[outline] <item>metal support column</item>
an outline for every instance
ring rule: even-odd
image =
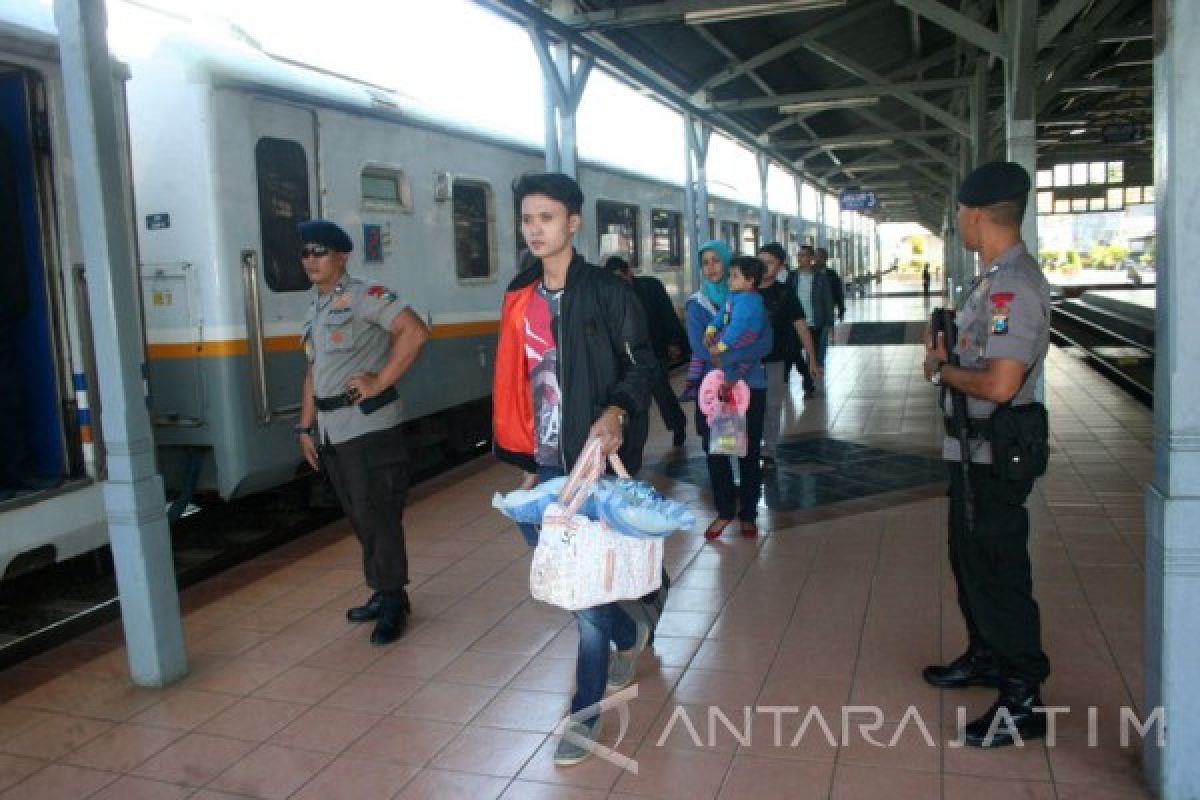
[[[1005,62],[1006,87],[1005,100],[1007,146],[1007,159],[1024,167],[1033,179],[1037,173],[1036,129],[1035,120],[1036,78],[1034,67],[1037,46],[1038,0],[1012,0],[1009,4],[1009,43],[1011,55]],[[1022,237],[1036,258],[1039,250],[1036,209],[1036,181],[1031,181],[1031,188],[1027,202],[1027,209],[1022,226]]]
[[[771,228],[771,219],[768,201],[768,178],[770,162],[769,158],[763,153],[758,153],[756,157],[760,187],[760,211],[759,240],[755,245],[755,249],[775,239],[774,232]]]
[[[576,119],[575,115],[594,62],[592,56],[585,56],[573,67],[573,48],[569,42],[550,43],[543,30],[531,22],[528,29],[542,71],[544,95],[545,162],[547,171],[561,172],[577,179]]]
[[[154,445],[141,374],[143,346],[137,322],[141,319],[126,177],[122,169],[120,123],[114,99],[113,70],[106,39],[105,3],[55,0],[54,9],[59,36],[71,153],[84,256],[103,411],[102,416],[108,473],[103,489],[132,681],[137,685],[162,688],[183,676],[188,671],[162,479],[156,472]]]
[[[1200,798],[1200,693],[1195,692],[1196,666],[1200,659],[1200,531],[1195,523],[1200,516],[1200,408],[1194,399],[1200,394],[1200,338],[1195,336],[1193,319],[1200,296],[1200,271],[1194,269],[1195,254],[1200,247],[1200,230],[1195,223],[1195,194],[1200,182],[1200,95],[1193,84],[1200,71],[1200,4],[1192,0],[1163,0],[1155,6],[1154,109],[1154,155],[1158,268],[1153,432],[1154,474],[1146,493],[1145,612],[1145,716],[1163,707],[1169,728],[1162,743],[1155,732],[1145,738],[1143,756],[1148,783],[1160,798]]]
[[[698,287],[701,279],[701,266],[696,248],[709,239],[707,178],[707,155],[712,132],[711,126],[688,113],[684,117],[687,156],[690,168],[694,157],[695,173],[695,191],[694,210],[689,229],[693,235],[693,250],[692,254],[695,258],[694,270]]]

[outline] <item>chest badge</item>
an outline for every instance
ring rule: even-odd
[[[1015,296],[1014,292],[997,292],[990,295],[990,299],[992,307],[992,321],[990,331],[992,335],[1006,335],[1009,330],[1009,308]]]

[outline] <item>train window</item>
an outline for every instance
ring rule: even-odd
[[[411,188],[407,177],[402,171],[385,167],[372,165],[364,168],[360,176],[360,183],[363,206],[372,209],[411,212],[412,208]]]
[[[597,227],[599,235],[599,250],[601,258],[615,255],[623,257],[636,269],[640,263],[638,213],[638,206],[600,200],[596,203],[597,215]]]
[[[651,214],[653,239],[652,263],[655,270],[663,271],[677,269],[682,265],[682,215],[677,212],[659,209],[654,209]]]
[[[744,225],[742,231],[740,254],[752,256],[756,254],[757,250],[759,235],[759,226],[753,225]]]
[[[453,221],[457,277],[460,282],[485,280],[493,277],[494,269],[492,232],[493,226],[492,199],[490,186],[482,182],[456,178],[453,183]]]
[[[257,142],[255,151],[262,246],[263,276],[269,288],[275,292],[306,291],[312,287],[303,269],[300,257],[301,243],[297,227],[299,223],[311,218],[307,161],[303,147],[295,141],[264,137]]]
[[[726,243],[735,254],[739,252],[739,225],[735,222],[722,220],[720,224],[720,239]]]

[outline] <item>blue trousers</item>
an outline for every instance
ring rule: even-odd
[[[636,623],[616,602],[573,612],[579,633],[576,667],[576,687],[569,710],[573,713],[599,702],[606,692],[610,643],[623,650],[631,648],[636,643]],[[561,468],[539,465],[537,476],[539,483],[561,476],[565,473]],[[529,546],[536,546],[539,532],[538,525],[520,524],[519,528]]]

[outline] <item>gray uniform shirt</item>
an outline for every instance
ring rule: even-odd
[[[1012,401],[1014,407],[1035,401],[1037,385],[1042,378],[1049,341],[1050,299],[1049,285],[1039,267],[1022,242],[1018,243],[1000,256],[985,274],[978,279],[965,297],[956,316],[958,331],[957,349],[962,367],[984,368],[988,359],[1014,359],[1023,362],[1028,372],[1024,383]],[[987,419],[997,406],[990,401],[968,396],[968,416],[974,419]],[[968,442],[973,463],[991,463],[991,445],[982,439]],[[946,436],[943,442],[943,457],[948,460],[961,461],[958,438]],[[950,392],[945,392],[943,413],[949,418],[953,414]]]
[[[342,395],[350,379],[359,372],[377,373],[385,366],[391,351],[390,323],[406,308],[389,289],[383,286],[345,275],[331,293],[316,296],[311,304],[301,332],[304,350],[311,366],[315,396],[324,398]],[[318,411],[317,419],[322,440],[336,444],[369,433],[394,427],[402,421],[401,402],[394,401],[368,415],[355,405],[331,411]]]

